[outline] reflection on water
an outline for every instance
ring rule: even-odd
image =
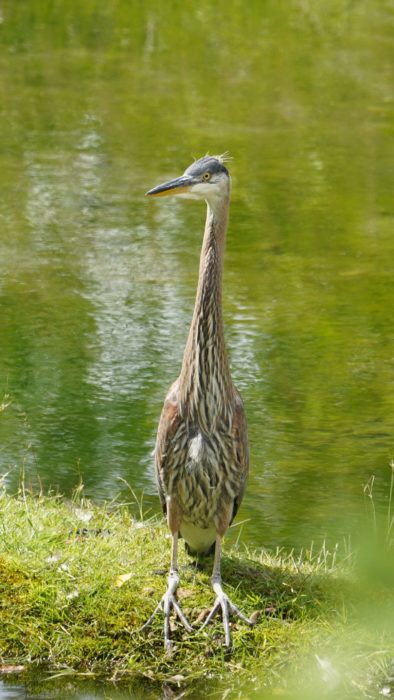
[[[327,13],[294,0],[285,11],[275,3],[245,7],[234,16],[218,4],[204,8],[175,8],[170,20],[159,3],[124,11],[112,1],[99,11],[91,0],[50,22],[38,0],[30,3],[31,14],[21,16],[19,5],[6,4],[2,29],[7,52],[1,57],[4,89],[0,211],[1,305],[0,391],[6,398],[0,421],[1,469],[15,489],[22,467],[28,480],[69,493],[81,477],[93,498],[109,498],[125,490],[122,478],[140,495],[144,490],[146,507],[159,511],[152,478],[151,452],[161,403],[167,387],[178,374],[193,304],[205,208],[193,202],[147,202],[143,195],[148,188],[183,171],[194,156],[229,149],[233,155],[233,197],[226,260],[224,297],[226,330],[234,377],[245,399],[250,432],[252,472],[242,511],[242,539],[258,545],[304,546],[327,537],[335,541],[357,524],[364,482],[376,472],[376,502],[384,503],[393,448],[392,219],[391,159],[386,145],[393,112],[385,5],[335,3]]]

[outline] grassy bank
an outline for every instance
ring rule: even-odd
[[[196,633],[189,634],[174,622],[175,649],[171,656],[165,656],[162,638],[162,617],[157,618],[147,633],[138,632],[165,590],[170,551],[167,529],[161,521],[133,520],[126,505],[95,506],[79,496],[72,502],[57,496],[33,496],[23,491],[12,497],[3,490],[0,497],[0,662],[3,672],[17,665],[24,674],[40,665],[50,675],[109,677],[114,680],[138,680],[188,691],[199,683],[213,680],[219,683],[225,679],[225,688],[239,688],[246,684],[284,692],[291,675],[295,683],[320,680],[328,690],[341,684],[343,698],[347,692],[368,696],[390,682],[390,659],[394,657],[392,630],[387,611],[393,596],[390,582],[356,576],[349,557],[331,554],[324,549],[314,555],[307,551],[299,555],[225,548],[223,575],[227,592],[247,615],[260,610],[261,619],[252,630],[237,622],[232,629],[234,648],[230,657],[224,654],[220,619],[199,633],[199,614],[214,602],[210,584],[211,560],[196,568],[180,547],[181,587],[178,594],[186,614],[196,625]]]

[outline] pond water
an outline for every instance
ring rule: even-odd
[[[150,700],[157,696],[157,694],[148,696],[144,691],[126,687],[121,688],[117,687],[113,684],[97,684],[95,685],[90,682],[80,683],[80,688],[72,682],[68,683],[63,681],[62,686],[53,691],[53,683],[45,683],[41,678],[41,682],[38,686],[34,681],[27,686],[22,685],[15,683],[4,683],[0,680],[0,700],[31,700],[49,700],[55,697],[58,700],[68,700],[72,697],[76,697],[80,700],[98,700],[103,698],[107,700],[124,700],[127,698],[133,698],[133,700]]]
[[[144,199],[146,189],[182,171],[197,156],[230,150],[233,193],[225,266],[224,293],[225,324],[233,374],[246,403],[251,449],[251,476],[242,511],[242,538],[254,544],[300,546],[346,530],[346,522],[362,501],[362,485],[375,473],[375,498],[385,500],[393,448],[394,385],[393,380],[393,153],[388,147],[393,134],[393,100],[389,29],[384,3],[335,4],[324,10],[300,1],[281,9],[277,3],[216,3],[188,9],[175,5],[169,15],[160,1],[144,8],[137,3],[55,3],[34,0],[28,4],[5,2],[1,27],[2,125],[0,181],[1,328],[0,388],[3,404],[0,423],[1,469],[14,489],[23,468],[26,480],[69,493],[82,478],[88,495],[98,500],[128,493],[124,478],[149,510],[159,510],[153,478],[151,453],[164,393],[178,373],[193,305],[205,208],[203,203]]]
[[[180,173],[198,156],[230,150],[233,191],[224,276],[224,314],[233,375],[246,404],[251,450],[251,478],[233,536],[253,545],[297,547],[340,539],[359,525],[364,485],[375,474],[374,495],[377,508],[386,508],[393,446],[394,385],[393,362],[393,104],[392,19],[389,1],[313,3],[307,0],[197,3],[146,3],[85,0],[81,3],[32,0],[26,3],[5,0],[1,8],[0,277],[0,470],[14,491],[23,472],[26,483],[70,493],[82,479],[87,495],[95,499],[130,498],[128,483],[149,513],[160,512],[153,477],[151,453],[164,393],[178,373],[193,306],[205,209],[202,203],[144,199],[145,190]]]

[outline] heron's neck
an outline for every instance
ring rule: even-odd
[[[192,419],[208,430],[210,425],[215,422],[215,418],[226,411],[226,401],[232,386],[224,337],[222,306],[222,283],[223,261],[228,219],[229,197],[226,197],[214,210],[208,205],[206,222],[200,260],[199,276],[194,311],[184,356],[180,378],[181,402],[182,410],[192,414]]]

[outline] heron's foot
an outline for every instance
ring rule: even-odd
[[[150,626],[158,612],[163,609],[164,617],[164,646],[167,651],[171,651],[172,643],[170,637],[170,617],[171,609],[173,609],[175,614],[188,632],[193,632],[193,629],[183,612],[176,598],[176,593],[179,583],[179,577],[177,572],[171,571],[168,580],[168,587],[166,592],[147,621],[140,630],[142,632]]]
[[[256,621],[246,617],[230,599],[222,588],[221,579],[212,579],[213,588],[217,596],[215,602],[206,619],[200,629],[203,630],[209,623],[217,612],[221,610],[222,614],[222,618],[225,637],[225,647],[230,650],[232,645],[230,627],[230,615],[235,615],[248,625],[253,626]]]

